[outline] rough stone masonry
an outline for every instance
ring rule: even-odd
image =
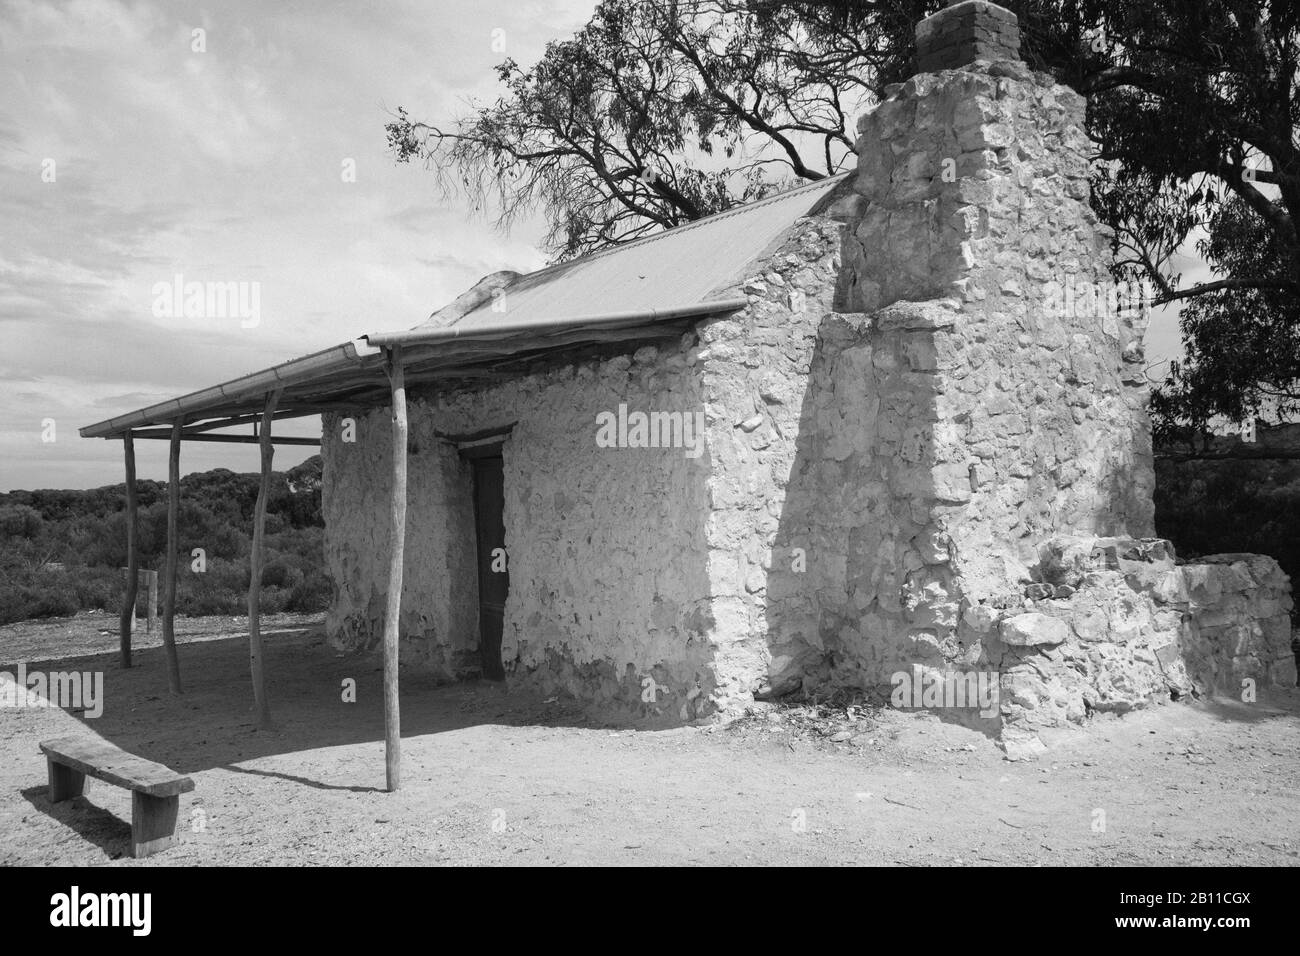
[[[994,4],[967,0],[930,17],[916,28],[920,73],[896,88],[859,124],[857,194],[840,285],[850,310],[869,313],[858,340],[835,360],[868,348],[877,377],[872,402],[899,401],[878,371],[900,361],[907,374],[896,382],[918,433],[895,451],[874,440],[873,467],[894,493],[892,548],[906,570],[897,607],[890,596],[876,592],[830,675],[859,670],[865,683],[882,677],[878,639],[904,633],[906,653],[935,669],[994,669],[1002,676],[1001,735],[1009,749],[1036,748],[1038,728],[1082,722],[1091,710],[1123,710],[1196,689],[1240,694],[1243,680],[1293,686],[1296,670],[1289,646],[1289,585],[1273,560],[1262,556],[1222,556],[1194,566],[1175,566],[1168,543],[1151,539],[1153,473],[1142,348],[1144,313],[1106,306],[1108,234],[1090,210],[1084,98],[1019,62],[1015,16]],[[1071,309],[1060,308],[1061,288],[1083,291]]]
[[[879,690],[913,668],[935,677],[973,671],[997,678],[998,714],[984,719],[972,708],[939,716],[978,723],[1015,755],[1040,749],[1039,731],[1081,725],[1091,712],[1126,710],[1180,695],[1295,685],[1289,638],[1290,585],[1273,560],[1260,555],[1225,555],[1178,565],[1168,543],[1152,538],[1152,458],[1142,357],[1144,313],[1110,306],[1107,233],[1090,210],[1083,98],[1020,62],[1015,15],[990,3],[967,0],[917,25],[918,72],[860,121],[857,171],[732,283],[711,294],[747,297],[748,307],[666,343],[537,361],[502,383],[414,391],[401,653],[453,679],[475,674],[474,537],[467,467],[446,435],[510,426],[504,449],[506,531],[511,573],[502,656],[509,683],[687,721],[738,712],[760,695],[852,688]],[[338,592],[326,626],[340,648],[372,646],[382,625],[390,430],[384,410],[356,418],[354,443],[341,438],[342,415],[326,416],[323,441],[327,560]],[[697,457],[594,447],[596,416],[620,407],[704,411],[704,453]]]

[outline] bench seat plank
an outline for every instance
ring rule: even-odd
[[[65,737],[39,743],[40,748],[48,758],[70,767],[79,772],[151,797],[170,797],[194,790],[194,783],[190,777],[179,774],[163,765],[126,752],[108,742],[77,737]]]

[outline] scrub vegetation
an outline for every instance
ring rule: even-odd
[[[15,491],[0,495],[0,623],[69,615],[88,609],[120,610],[126,554],[125,487],[119,484],[86,490]],[[251,529],[259,476],[218,469],[181,478],[177,597],[177,614],[196,616],[246,614]],[[262,608],[266,613],[320,611],[327,608],[332,590],[323,566],[320,457],[315,456],[286,472],[273,472],[266,527],[266,561],[262,574]],[[162,570],[167,540],[166,482],[138,480],[140,568]],[[144,616],[147,591],[141,586],[137,614]],[[200,562],[194,549],[203,549]]]

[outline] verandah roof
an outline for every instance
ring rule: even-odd
[[[501,302],[485,301],[448,326],[430,321],[403,332],[377,333],[82,428],[83,438],[119,438],[131,430],[139,437],[166,437],[175,421],[186,425],[184,438],[243,441],[245,436],[208,434],[213,429],[250,423],[262,413],[268,393],[281,389],[275,419],[301,417],[328,411],[388,404],[390,386],[384,370],[388,349],[399,347],[408,385],[484,375],[492,365],[613,340],[648,339],[678,334],[687,321],[744,308],[746,299],[720,296],[797,219],[822,206],[849,174],[842,174],[630,243],[531,273],[510,283]],[[315,442],[311,439],[275,439],[279,442]]]
[[[268,393],[282,389],[274,419],[309,416],[329,411],[388,404],[389,392],[385,351],[363,338],[79,429],[83,438],[119,438],[131,430],[139,437],[163,437],[177,419],[187,426],[183,437],[196,437],[214,428],[246,424],[260,416]],[[561,319],[550,328],[533,324],[527,329],[503,327],[488,333],[460,335],[456,329],[430,330],[423,335],[407,337],[399,346],[410,386],[483,374],[494,364],[614,339],[649,338],[680,334],[679,320],[737,310],[746,304],[746,300],[731,298],[699,303],[686,309],[644,314],[624,314]],[[220,440],[224,435],[206,435],[207,440]],[[292,441],[277,437],[277,444]]]

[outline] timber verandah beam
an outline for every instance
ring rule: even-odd
[[[234,443],[262,443],[256,432],[257,426],[265,420],[264,411],[256,414],[234,414],[187,423],[182,426],[182,438],[195,441]],[[324,409],[314,407],[283,410],[272,415],[270,420],[283,420],[320,414]],[[171,428],[136,428],[130,432],[135,438],[156,439],[170,439],[172,432]],[[320,439],[307,436],[285,436],[272,439],[276,444],[320,446]],[[239,426],[251,423],[256,431],[253,435],[230,434],[211,434],[216,429]]]
[[[200,442],[261,444],[261,439],[256,435],[243,435],[209,434],[202,432],[182,435],[185,439]],[[293,436],[282,436],[270,439],[273,444],[310,446],[320,446],[322,441],[318,438]],[[134,432],[136,438],[157,439],[170,438],[170,432],[164,428],[157,430],[138,430]]]
[[[561,329],[514,341],[493,334],[429,344],[415,342],[402,344],[405,387],[462,379],[489,379],[499,377],[495,370],[579,345],[594,345],[671,339],[680,335],[692,324],[683,318],[651,324],[605,329]],[[347,412],[382,407],[391,401],[391,386],[382,362],[362,362],[350,369],[333,371],[326,377],[301,381],[285,386],[275,419],[301,417],[328,412]],[[202,414],[186,416],[185,437],[200,440],[196,433],[259,421],[262,411],[252,409],[252,403],[262,401],[251,397],[237,405],[227,404],[206,408]],[[166,430],[136,426],[136,437],[163,437]],[[288,443],[277,437],[276,444]]]
[[[236,434],[207,434],[218,429],[252,424],[256,428],[263,418],[263,411],[247,412],[245,405],[209,409],[200,414],[189,414],[181,418],[183,439],[197,441],[259,441],[255,434],[251,436]],[[328,412],[343,412],[355,410],[357,406],[354,402],[300,401],[293,403],[293,407],[280,410],[274,414],[273,421],[310,417]],[[128,433],[134,438],[170,440],[174,419],[162,423],[147,423],[101,436],[107,439],[125,439]],[[318,440],[308,437],[284,436],[273,439],[278,444],[307,444]]]
[[[184,430],[187,435],[203,432],[225,427],[233,427],[246,424],[257,424],[264,420],[265,412],[259,413],[238,414],[225,417],[198,421],[186,425]],[[307,417],[316,411],[294,410],[280,410],[270,417],[275,421],[302,417]]]

